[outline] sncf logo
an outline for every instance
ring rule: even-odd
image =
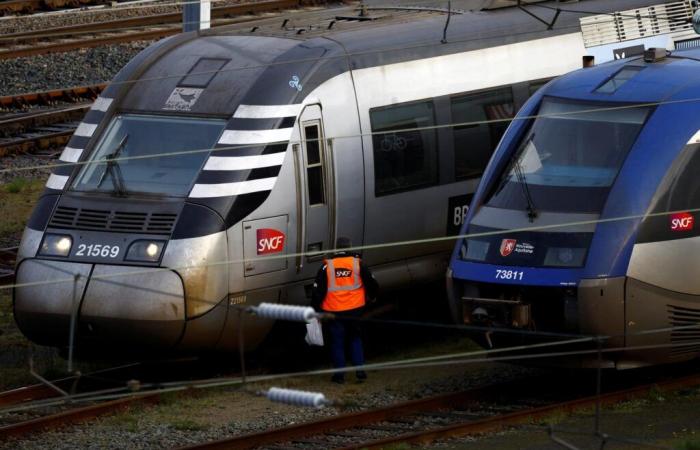
[[[338,278],[347,278],[352,276],[352,270],[348,269],[340,269],[336,268],[335,271],[335,277]]]
[[[677,213],[670,215],[670,227],[672,231],[691,231],[694,227],[694,218],[692,214],[685,212]]]
[[[263,255],[273,253],[278,253],[284,251],[284,245],[285,237],[284,233],[274,229],[259,229],[256,231],[257,237],[257,255]]]

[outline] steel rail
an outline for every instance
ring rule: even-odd
[[[46,150],[62,146],[67,143],[77,127],[77,124],[61,124],[57,125],[43,127],[18,137],[6,139],[0,139],[0,157],[26,153],[35,153],[39,150]]]
[[[41,384],[36,384],[38,385],[25,386],[0,393],[0,407],[5,407],[14,405],[29,401],[44,399],[56,396],[57,392],[48,386]]]
[[[38,150],[44,150],[66,144],[78,124],[90,107],[91,103],[69,106],[47,111],[40,111],[23,114],[0,120],[0,135],[9,136],[0,139],[0,157],[8,156],[23,153],[34,153]]]
[[[19,246],[0,250],[0,285],[14,284],[15,280],[15,276],[14,267]],[[3,405],[1,397],[0,399],[0,406]]]
[[[94,419],[98,417],[128,409],[131,406],[137,404],[157,404],[160,400],[160,393],[155,392],[137,396],[114,400],[109,401],[85,407],[77,408],[51,415],[2,427],[0,427],[0,441],[13,437],[49,430]]]
[[[77,99],[94,99],[106,88],[107,83],[99,84],[64,88],[40,92],[9,95],[0,97],[0,107],[5,108],[20,108],[27,105],[44,104],[48,104],[58,101],[74,101]]]
[[[59,35],[68,35],[77,33],[101,31],[109,31],[123,28],[180,23],[182,19],[182,12],[176,12],[151,15],[143,17],[132,17],[107,21],[65,26],[39,30],[31,30],[7,34],[0,36],[0,41],[11,41],[23,38],[33,38],[51,37]],[[249,15],[305,6],[308,2],[301,0],[266,0],[264,1],[247,3],[235,5],[215,7],[211,8],[211,19],[232,15]]]
[[[89,48],[113,44],[144,40],[150,40],[157,39],[180,33],[182,31],[177,27],[159,28],[141,32],[124,32],[117,35],[111,35],[92,37],[88,39],[83,38],[51,43],[35,45],[27,45],[23,47],[0,50],[0,60],[39,55],[51,53],[60,53],[82,48]]]
[[[91,105],[90,101],[95,99],[106,87],[107,83],[94,85],[80,86],[49,91],[14,95],[0,97],[0,107],[12,110],[32,105],[48,105],[58,102],[75,102],[84,100],[83,104],[66,106],[51,110],[31,111],[27,113],[11,114],[0,117],[0,136],[6,136],[0,138],[0,157],[23,153],[32,153],[38,150],[43,150],[65,145],[70,138],[77,125]],[[0,283],[5,280],[0,277]]]
[[[4,15],[8,13],[25,13],[41,9],[44,0],[7,0],[0,2],[0,16]]]
[[[7,59],[74,50],[80,48],[86,48],[118,43],[157,39],[181,33],[180,23],[182,19],[181,13],[171,13],[152,16],[140,17],[62,27],[35,32],[22,32],[1,36],[0,41],[10,45],[0,51],[0,59]],[[212,8],[211,19],[223,17],[249,15],[297,8],[311,4],[311,2],[300,0],[270,0],[259,2]],[[213,27],[258,20],[257,17],[226,20],[213,24]],[[60,42],[36,43],[37,40],[53,38]],[[134,28],[155,26],[158,28],[135,32]],[[103,33],[86,39],[86,34]]]
[[[36,11],[51,11],[59,9],[77,9],[86,5],[109,4],[109,1],[101,0],[5,0],[0,2],[0,16],[14,13],[27,14]]]
[[[58,108],[54,110],[46,110],[36,111],[24,114],[19,114],[14,117],[0,117],[0,135],[30,129],[34,127],[61,122],[65,122],[73,120],[80,120],[89,109],[92,103],[91,102],[86,104],[74,105]]]
[[[681,389],[700,385],[700,373],[681,378],[607,393],[597,396],[589,396],[550,405],[523,409],[523,410],[475,420],[469,420],[441,427],[401,434],[381,439],[337,446],[327,441],[327,448],[357,449],[386,448],[401,443],[414,444],[418,443],[423,444],[442,438],[481,434],[500,430],[506,427],[527,423],[534,419],[544,419],[556,413],[569,413],[595,406],[598,402],[602,405],[608,405],[641,397],[656,389],[667,391]],[[271,444],[299,440],[303,442],[311,442],[308,438],[317,437],[313,442],[318,444],[325,434],[344,430],[343,435],[352,436],[352,429],[408,415],[462,404],[466,401],[476,400],[501,392],[502,385],[494,385],[485,388],[413,401],[378,409],[342,415],[268,431],[250,434],[184,447],[189,450],[234,449],[248,449]]]

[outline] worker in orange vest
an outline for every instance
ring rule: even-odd
[[[330,335],[330,347],[333,364],[335,368],[342,368],[346,367],[345,352],[345,343],[349,344],[351,360],[354,366],[364,366],[364,358],[361,334],[361,324],[360,319],[368,299],[374,299],[378,289],[378,284],[369,269],[356,254],[347,251],[352,245],[350,239],[343,237],[338,237],[336,244],[336,252],[331,259],[326,259],[317,274],[313,288],[312,297],[312,306],[335,315],[336,319],[328,322],[328,331]],[[344,372],[332,375],[332,381],[340,384],[344,383]],[[367,378],[367,374],[359,369],[356,373],[357,381],[362,382]]]

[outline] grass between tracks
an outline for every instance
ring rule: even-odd
[[[17,178],[9,182],[0,185],[0,237],[7,238],[5,237],[17,235],[21,233],[38,198],[44,188],[45,180]]]
[[[29,344],[28,340],[20,333],[15,324],[13,316],[11,290],[6,288],[0,290],[0,391],[20,386],[35,381],[29,376],[27,363]],[[0,247],[12,246],[16,244],[21,234],[35,204],[44,187],[45,180],[17,178],[9,182],[0,184]],[[38,348],[35,353],[36,357],[37,367],[45,376],[51,377],[60,375],[60,360],[52,349]]]

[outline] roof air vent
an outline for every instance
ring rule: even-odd
[[[647,49],[644,53],[644,61],[648,63],[652,63],[660,61],[665,59],[667,55],[667,50],[664,48],[652,48]]]

